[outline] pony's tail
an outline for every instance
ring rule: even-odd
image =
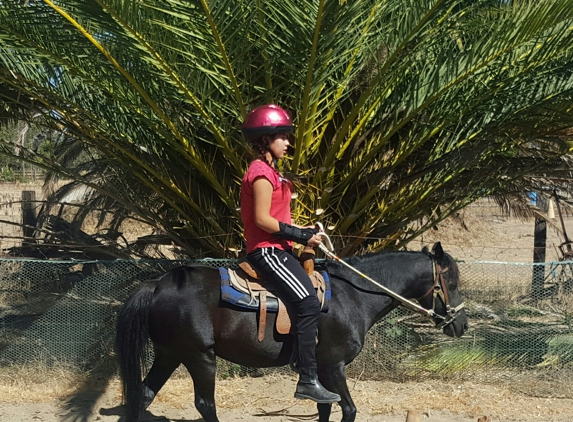
[[[148,320],[151,302],[155,289],[155,285],[146,285],[127,299],[118,316],[116,339],[116,352],[118,356],[122,382],[123,398],[126,408],[127,422],[140,422],[143,410],[143,395],[142,370],[144,366],[149,330]]]

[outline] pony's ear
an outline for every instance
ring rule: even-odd
[[[438,242],[434,244],[432,248],[432,252],[438,260],[442,259],[444,256],[445,255],[440,242]]]
[[[423,246],[422,250],[421,251],[422,253],[427,254],[429,255],[430,253],[429,248],[427,246]]]

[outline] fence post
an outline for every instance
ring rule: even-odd
[[[535,299],[542,291],[544,286],[545,270],[545,265],[534,265],[537,263],[544,263],[546,256],[547,223],[545,219],[535,219],[534,240],[533,263],[532,294],[532,298]]]
[[[543,218],[535,218],[534,235],[533,261],[532,284],[532,289],[531,294],[533,300],[540,299],[543,292],[545,279],[545,265],[534,265],[537,263],[545,263],[546,255],[547,224],[547,220]],[[535,205],[540,212],[544,213],[548,211],[548,198],[537,193],[536,198]]]
[[[35,191],[22,191],[22,206],[21,204],[22,214],[23,233],[24,239],[23,244],[33,243],[28,239],[32,238],[34,233],[37,222],[37,218],[35,210]]]

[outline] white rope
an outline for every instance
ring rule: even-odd
[[[409,306],[414,310],[428,317],[437,316],[433,310],[428,310],[396,293],[364,274],[347,263],[331,252],[325,244],[321,243],[319,247],[327,256],[335,260],[381,289],[390,296]],[[317,234],[323,237],[328,245],[332,248],[332,244],[327,234],[322,230]],[[321,224],[318,228],[322,228]]]

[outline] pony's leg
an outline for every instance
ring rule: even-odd
[[[319,415],[319,422],[327,422],[331,419],[329,419],[331,412],[332,408],[332,404],[328,403],[326,404],[317,404],[318,411]],[[333,390],[328,390],[331,391]]]
[[[159,391],[167,381],[171,375],[181,362],[180,360],[163,354],[158,350],[155,350],[155,356],[154,361],[150,370],[143,382],[144,405],[144,409],[147,409]]]
[[[197,353],[182,362],[189,372],[193,380],[194,385],[195,403],[196,408],[202,416],[205,422],[220,422],[216,415],[215,396],[216,357],[213,349],[207,350],[209,351]]]
[[[323,386],[330,391],[337,393],[341,396],[341,400],[338,404],[341,406],[343,415],[342,422],[354,422],[356,417],[357,409],[352,399],[346,381],[345,366],[342,362],[334,365],[318,365],[318,371],[319,379]],[[332,404],[317,404],[319,415],[319,422],[328,422],[330,416]]]

